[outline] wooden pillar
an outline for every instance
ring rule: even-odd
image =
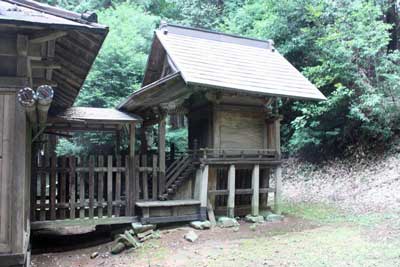
[[[127,215],[135,215],[135,207],[137,195],[137,190],[138,190],[137,186],[136,179],[138,179],[138,173],[136,169],[135,151],[136,135],[136,130],[135,123],[131,123],[130,125],[129,138],[129,160],[130,158],[129,165],[129,177],[127,177],[127,202],[128,208],[127,210],[129,211]]]
[[[209,169],[208,187],[209,192],[217,189],[217,168],[213,167],[212,167],[210,168]],[[211,204],[214,209],[216,208],[216,196],[213,194],[209,196],[209,200]]]
[[[274,210],[276,214],[280,214],[281,212],[280,208],[281,204],[281,196],[282,178],[282,168],[280,165],[276,167],[275,172],[275,193],[274,206],[275,204]]]
[[[200,167],[201,177],[200,188],[199,193],[200,201],[200,205],[201,209],[205,211],[207,209],[208,191],[208,184],[209,166],[207,165],[203,166],[205,167]]]
[[[275,148],[280,159],[281,154],[281,150],[280,133],[280,124],[281,118],[279,117],[280,118],[276,118],[274,122],[274,130],[275,144]]]
[[[232,165],[230,165],[228,172],[228,188],[229,194],[228,192],[227,211],[227,216],[232,218],[234,217],[235,199],[235,167],[232,163]]]
[[[260,178],[260,188],[269,188],[270,180],[270,169],[268,168],[264,169],[260,172],[261,177]],[[268,204],[268,201],[269,193],[267,192],[260,195],[260,209],[267,208]]]
[[[140,149],[140,153],[142,154],[146,154],[147,152],[147,147],[148,147],[146,135],[146,128],[143,123],[140,130],[140,144],[141,142]]]
[[[159,154],[159,166],[160,170],[159,175],[159,195],[163,194],[165,190],[165,171],[166,167],[165,160],[165,147],[166,143],[165,139],[166,135],[166,121],[164,116],[160,121],[158,126],[159,138],[158,142]]]
[[[255,164],[252,173],[252,188],[253,192],[252,195],[251,208],[251,212],[253,216],[258,216],[259,214],[259,165],[257,164]]]
[[[201,167],[196,170],[195,179],[194,189],[193,198],[196,200],[201,200],[201,194],[202,176],[202,169]]]

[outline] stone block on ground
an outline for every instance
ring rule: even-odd
[[[131,224],[133,229],[136,234],[145,232],[150,230],[154,230],[156,227],[156,225],[152,224],[148,224],[144,225],[140,223],[139,223],[136,222]]]
[[[274,214],[272,213],[268,215],[265,218],[265,220],[269,222],[282,221],[284,217],[284,216],[278,214]]]
[[[192,231],[190,231],[184,235],[184,237],[187,241],[191,242],[195,242],[198,238],[198,236],[195,232],[191,230]]]
[[[211,228],[211,224],[210,221],[192,221],[191,223],[190,221],[190,226],[194,228],[194,229],[201,230],[207,229]]]
[[[220,226],[222,228],[235,227],[239,226],[239,224],[236,219],[228,217],[219,217],[218,220],[218,226]]]
[[[250,214],[245,216],[245,220],[246,222],[255,223],[260,223],[264,222],[264,217],[260,215],[258,216],[253,216]]]

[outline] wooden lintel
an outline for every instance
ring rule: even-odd
[[[39,78],[33,78],[33,86],[35,87],[43,85],[49,85],[53,87],[58,87],[58,86],[57,82],[50,80],[43,79]]]
[[[42,33],[32,36],[30,40],[29,40],[31,44],[36,44],[43,43],[48,41],[55,40],[64,36],[68,34],[67,33],[63,31],[58,31],[54,32],[50,32],[52,33],[46,32],[47,33]]]
[[[60,64],[53,61],[47,60],[45,61],[35,61],[31,62],[31,65],[32,69],[61,69],[61,65]]]

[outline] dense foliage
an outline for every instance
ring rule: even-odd
[[[328,100],[320,103],[294,101],[282,99],[280,108],[285,117],[286,124],[283,129],[284,147],[286,151],[306,155],[321,155],[341,153],[349,147],[356,145],[372,146],[389,141],[398,130],[399,117],[400,75],[400,63],[399,40],[400,30],[399,7],[396,0],[381,0],[377,1],[359,0],[279,0],[139,0],[134,2],[119,0],[47,0],[51,4],[59,5],[79,12],[89,9],[97,11],[100,23],[110,26],[110,33],[77,101],[77,105],[112,107],[134,90],[140,87],[153,30],[161,20],[198,27],[203,27],[263,39],[273,39],[278,50],[318,87],[327,96]],[[169,139],[179,140],[180,146],[184,146],[183,137],[187,134],[181,130],[177,132],[169,131]]]

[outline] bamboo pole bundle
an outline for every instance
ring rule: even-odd
[[[49,109],[54,96],[54,92],[51,86],[47,85],[42,85],[38,87],[36,92],[37,96],[37,107],[39,123],[40,124],[42,125],[46,123],[47,119],[48,111]]]
[[[27,88],[20,89],[17,95],[18,102],[23,106],[29,119],[32,124],[36,124],[36,98],[37,98],[36,94],[34,90],[28,87],[25,87]]]

